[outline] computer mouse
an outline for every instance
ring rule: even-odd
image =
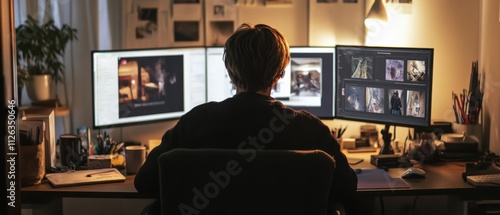
[[[419,168],[415,167],[410,167],[403,173],[401,177],[404,178],[425,178],[425,171]]]

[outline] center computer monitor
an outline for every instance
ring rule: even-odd
[[[334,89],[335,47],[290,47],[290,52],[291,58],[289,66],[285,70],[285,75],[278,82],[271,92],[271,96],[288,106],[298,110],[305,110],[322,119],[330,119],[334,117]],[[236,94],[236,90],[232,84],[223,61],[223,47],[209,47],[207,50],[207,101],[221,101]]]
[[[92,67],[92,82],[93,92],[92,96],[93,106],[93,128],[100,128],[178,118],[195,106],[206,102],[205,60],[206,55],[204,46],[195,48],[177,48],[134,50],[115,50],[91,51]]]
[[[337,61],[336,72],[336,118],[377,123],[388,125],[399,125],[413,127],[430,125],[431,115],[432,82],[433,70],[433,49],[427,48],[405,48],[350,46],[336,46]]]

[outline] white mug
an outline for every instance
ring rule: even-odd
[[[145,161],[146,159],[146,146],[133,145],[125,147],[125,156],[126,170],[128,174],[134,174],[138,173],[139,170]]]

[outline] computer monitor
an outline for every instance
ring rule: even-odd
[[[433,49],[429,48],[370,47],[362,46],[345,46],[337,45],[336,50],[337,61],[336,72],[336,105],[335,114],[336,118],[384,124],[386,125],[383,131],[384,145],[391,140],[388,130],[390,125],[399,125],[411,127],[429,126],[431,121],[431,109],[433,62]]]
[[[194,107],[206,101],[205,60],[206,55],[204,47],[195,47],[191,48],[177,48],[130,50],[100,50],[91,52],[92,66],[92,79],[93,128],[102,128],[178,118]]]
[[[327,119],[333,118],[334,110],[334,87],[335,47],[290,47],[291,57],[290,65],[285,70],[285,76],[279,80],[275,88],[272,89],[271,96],[282,102],[286,105],[295,109],[308,111],[320,118]],[[223,47],[209,47],[207,50],[207,97],[208,101],[220,101],[233,96],[236,92],[227,73],[223,60]]]

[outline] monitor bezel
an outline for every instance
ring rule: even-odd
[[[431,125],[432,121],[432,94],[434,70],[433,66],[434,62],[434,48],[408,47],[400,47],[378,46],[345,45],[336,45],[336,57],[335,74],[336,80],[334,85],[336,89],[335,102],[335,118],[338,119],[362,122],[373,123],[378,124],[399,126],[408,127],[426,127]],[[339,49],[342,48],[363,49],[387,51],[415,51],[428,52],[430,55],[428,68],[430,68],[430,72],[426,72],[426,77],[429,81],[428,82],[428,88],[426,98],[426,114],[422,123],[413,123],[404,121],[392,120],[387,120],[375,119],[367,117],[360,117],[346,116],[345,114],[341,113],[339,108],[342,103],[339,101],[344,97],[341,95],[342,91],[342,85],[339,83],[344,80],[339,78],[339,60],[340,54]]]
[[[290,46],[290,53],[292,56],[292,49],[324,49],[326,50],[331,49],[334,53],[327,52],[323,52],[313,53],[320,55],[328,54],[332,54],[332,70],[330,74],[329,74],[324,71],[323,70],[321,75],[323,80],[321,84],[322,88],[321,103],[321,107],[302,106],[286,105],[286,106],[296,110],[304,110],[319,118],[319,119],[330,120],[335,118],[335,112],[336,80],[335,74],[336,64],[336,46]],[[327,115],[319,115],[315,112],[319,109],[325,109],[327,108],[331,108],[331,112]],[[328,98],[325,97],[324,93],[328,91],[331,93],[331,104],[323,104],[327,102]],[[329,77],[331,82],[326,85],[324,79]],[[295,55],[300,53],[293,51]]]
[[[181,118],[185,113],[190,112],[184,107],[183,113],[177,116],[167,117],[163,117],[156,119],[151,119],[143,121],[123,122],[116,122],[111,124],[103,125],[96,125],[96,106],[95,96],[96,90],[95,75],[96,75],[94,70],[95,62],[94,55],[98,53],[126,52],[149,51],[173,50],[192,49],[204,50],[205,54],[204,60],[206,61],[206,47],[196,46],[183,46],[181,47],[160,47],[141,49],[142,48],[126,49],[116,49],[94,50],[90,50],[91,66],[91,84],[92,92],[91,96],[92,104],[92,125],[93,129],[102,129],[117,128],[129,126],[149,124],[154,123],[163,122],[171,120],[177,120]],[[206,99],[206,91],[205,93],[205,101]],[[206,62],[205,62],[204,66],[206,66]]]

